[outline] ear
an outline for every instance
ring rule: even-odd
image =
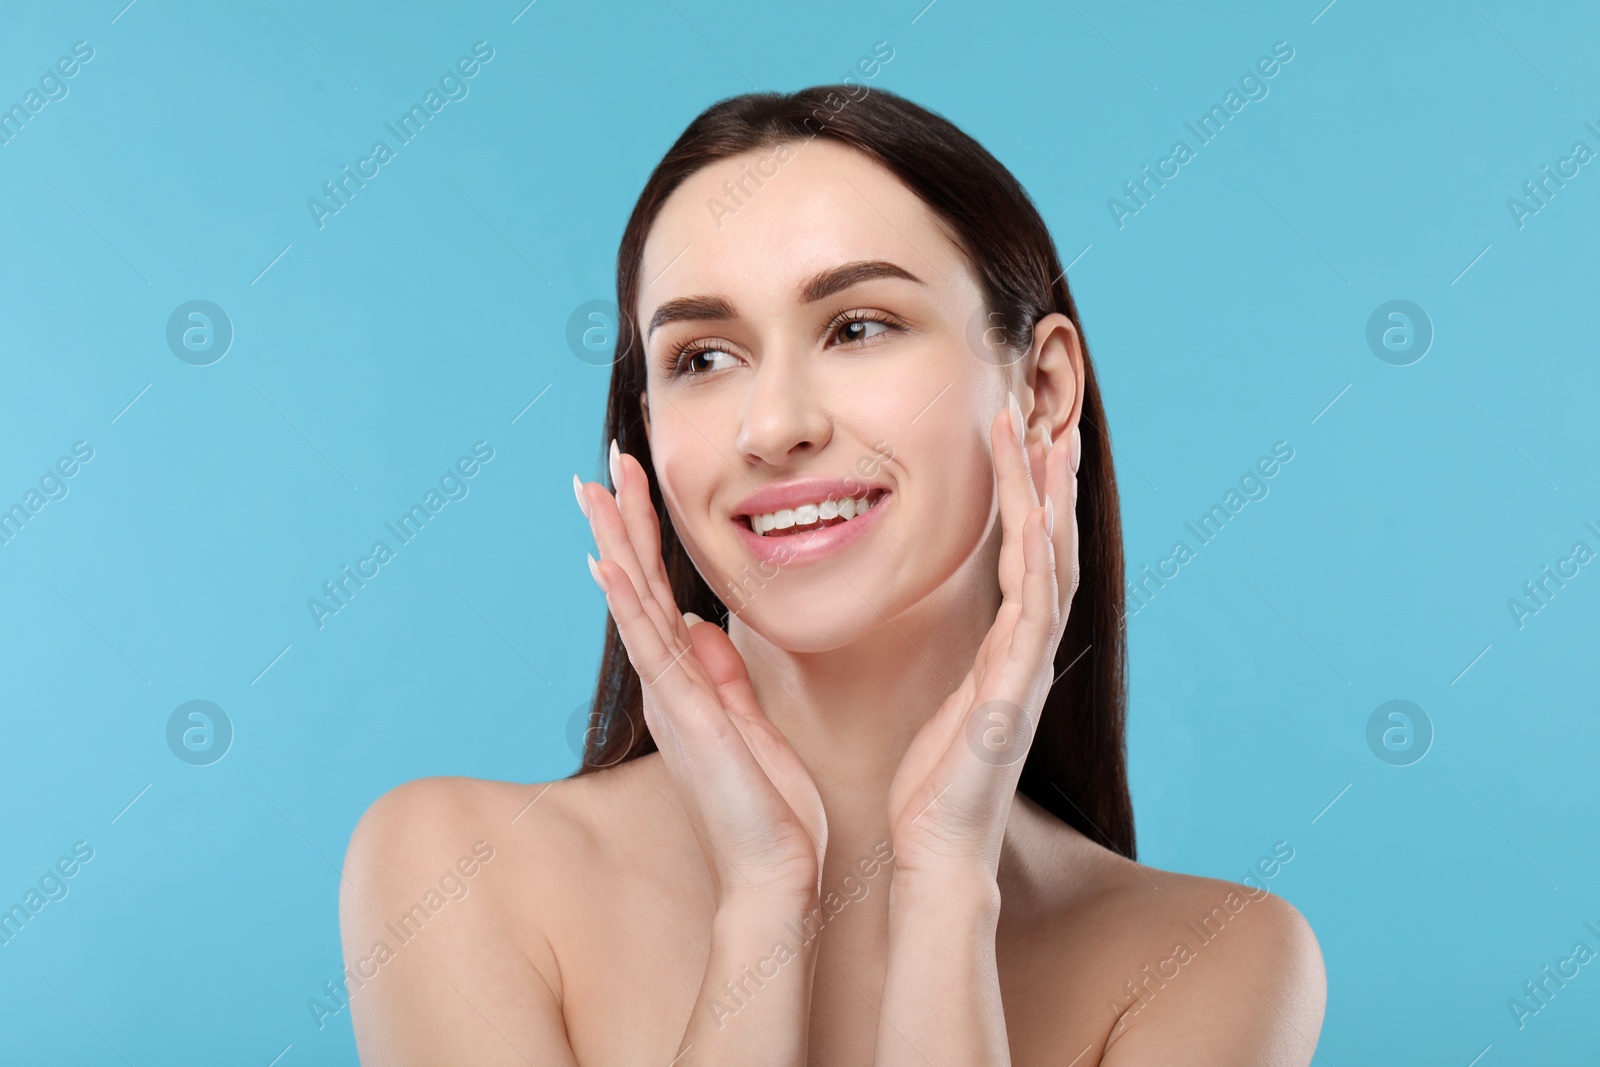
[[[1084,360],[1080,336],[1071,319],[1062,313],[1050,313],[1035,325],[1032,349],[1026,364],[1024,390],[1019,391],[1019,401],[1025,412],[1025,440],[1037,440],[1048,435],[1054,445],[1065,444],[1072,428],[1077,426],[1081,414],[1084,373]]]
[[[650,440],[650,420],[647,393],[641,392],[639,396],[647,445]]]

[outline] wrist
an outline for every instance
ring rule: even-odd
[[[959,868],[950,870],[926,871],[902,870],[897,868],[890,885],[890,910],[892,916],[909,914],[930,915],[945,921],[968,920],[979,923],[992,923],[999,916],[1001,897],[994,873],[978,868]]]
[[[713,956],[739,960],[768,958],[779,944],[790,954],[777,961],[794,960],[800,973],[810,974],[817,956],[816,949],[820,941],[813,915],[819,906],[813,893],[810,898],[801,897],[785,898],[727,895],[718,905],[711,927]]]
[[[716,921],[720,924],[773,923],[796,922],[809,914],[820,904],[816,890],[780,891],[735,889],[724,889],[719,896],[716,907]]]
[[[922,881],[891,886],[888,917],[890,958],[898,967],[929,968],[935,973],[948,974],[959,973],[974,960],[991,957],[995,949],[1001,905],[999,889],[994,880],[975,877],[963,881],[953,880],[940,883]]]

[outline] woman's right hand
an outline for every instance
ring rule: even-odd
[[[621,454],[613,440],[609,459],[615,496],[596,483],[574,482],[580,505],[589,519],[602,559],[589,561],[641,683],[645,721],[682,799],[666,798],[676,806],[683,802],[716,883],[719,906],[727,896],[792,900],[818,897],[827,833],[825,813],[815,784],[792,747],[759,707],[742,657],[719,625],[686,617],[678,610],[660,553],[660,532],[644,468],[633,456]]]

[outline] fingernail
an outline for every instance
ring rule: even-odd
[[[590,553],[586,553],[586,557],[591,574],[604,591],[604,581],[598,568],[597,562]]]
[[[686,624],[690,626],[702,621],[701,617],[691,612],[683,612],[683,618]]]
[[[1019,443],[1023,440],[1024,430],[1024,425],[1019,403],[1013,390],[1008,395],[1013,428]]]
[[[573,486],[578,505],[585,518],[589,518],[589,509],[583,497],[582,488],[582,483],[576,472],[573,476]]]
[[[1047,536],[1053,536],[1054,518],[1053,498],[1046,497],[1045,504],[1045,525]]]
[[[609,458],[609,467],[614,489],[620,492],[622,479],[622,471],[619,448],[615,438],[613,438],[610,445]]]
[[[1081,459],[1081,436],[1079,428],[1075,425],[1072,430],[1071,453],[1071,466],[1075,475],[1078,471]]]

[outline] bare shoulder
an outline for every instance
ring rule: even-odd
[[[1242,873],[1241,882],[1176,873],[1133,862],[1097,846],[1088,844],[1065,923],[1076,929],[1079,942],[1094,945],[1107,1029],[1101,1064],[1112,1067],[1156,1061],[1202,1065],[1241,1064],[1302,1067],[1312,1061],[1325,1010],[1326,978],[1319,943],[1300,910],[1269,888],[1286,858],[1281,850]]]
[[[380,796],[363,815],[352,834],[341,879],[340,916],[350,1008],[363,1064],[435,1063],[472,1049],[475,1062],[522,1062],[522,1055],[553,1064],[572,1064],[562,1016],[561,970],[552,947],[552,928],[562,923],[562,887],[581,880],[583,866],[594,863],[588,812],[607,789],[582,778],[527,784],[457,777],[429,777],[403,783]]]
[[[417,779],[397,785],[376,799],[357,824],[347,854],[347,861],[374,877],[387,880],[408,875],[448,853],[477,843],[481,851],[497,853],[509,849],[513,861],[525,851],[529,837],[545,848],[568,848],[581,845],[586,825],[582,797],[596,792],[590,779],[571,779],[526,783],[443,776]]]

